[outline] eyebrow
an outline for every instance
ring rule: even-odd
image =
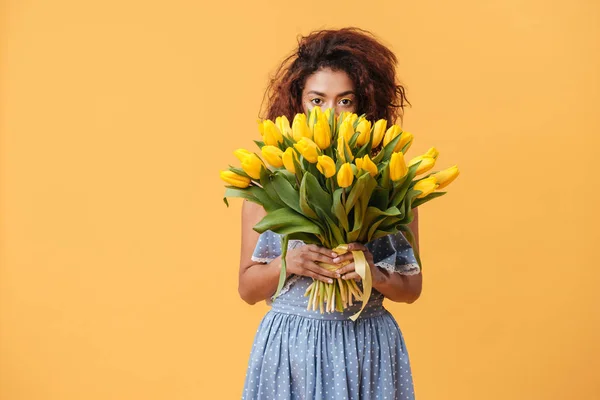
[[[347,95],[351,94],[355,94],[356,93],[352,90],[350,90],[338,94],[336,97],[344,96]],[[312,90],[308,92],[306,93],[309,94],[315,94],[322,97],[326,97],[324,93]]]

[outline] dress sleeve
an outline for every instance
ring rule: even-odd
[[[398,273],[404,275],[414,275],[420,273],[420,268],[418,264],[412,248],[410,244],[401,232],[397,232],[374,240],[365,245],[370,250],[373,255],[375,265],[384,269],[390,272]]]
[[[281,235],[275,233],[269,230],[267,230],[260,234],[259,238],[256,245],[252,256],[251,257],[252,261],[258,262],[267,263],[271,261],[277,257],[281,255]]]

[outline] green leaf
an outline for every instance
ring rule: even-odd
[[[406,196],[407,192],[411,185],[413,181],[414,176],[416,175],[416,171],[420,162],[419,162],[408,168],[408,172],[403,181],[401,185],[395,188],[393,193],[393,197],[391,201],[391,206],[398,206],[403,200]]]
[[[367,208],[364,218],[363,225],[363,231],[365,235],[366,235],[374,222],[379,219],[385,219],[379,217],[386,217],[388,216],[393,217],[402,216],[403,212],[395,207],[391,207],[385,210],[382,210],[376,207],[371,206]]]
[[[353,129],[356,130],[356,128],[360,122],[362,118],[366,117],[366,113],[362,113],[364,114],[359,115],[357,119],[353,122]]]
[[[374,189],[369,202],[369,205],[378,209],[383,210],[388,209],[389,194],[389,190],[388,190],[379,186]]]
[[[428,195],[424,197],[419,199],[415,199],[412,203],[412,208],[415,208],[427,202],[428,201],[441,196],[447,193],[448,192],[433,192]]]
[[[301,157],[300,153],[294,147],[293,150],[296,153],[297,157],[292,157],[292,159],[294,166],[295,171],[298,181],[302,181],[304,173],[304,168],[302,168],[300,161],[300,157]]]
[[[388,235],[393,234],[397,232],[397,230],[387,231],[378,229],[374,231],[371,237],[373,238],[370,240],[375,240],[381,237],[384,237]]]
[[[319,244],[319,245],[324,241],[318,235],[301,232],[298,232],[290,234],[288,236],[290,240],[302,240],[304,243],[309,244]]]
[[[255,143],[256,143],[260,150],[261,149],[265,146],[265,143],[262,141],[253,140],[254,142]]]
[[[331,210],[332,204],[332,196],[325,190],[321,186],[318,182],[317,178],[312,174],[306,171],[305,176],[307,188],[307,192],[309,195],[306,199],[313,209],[317,209],[318,208],[329,214],[332,218]]]
[[[283,140],[283,144],[279,144],[279,147],[281,150],[285,150],[285,148],[290,147],[292,147],[294,143],[294,141],[285,134],[282,133]]]
[[[230,165],[229,166],[229,170],[239,175],[252,179],[243,169],[234,167]]]
[[[410,204],[411,204],[411,200],[408,197],[404,199],[400,205],[400,209],[404,210],[404,215],[400,222],[398,223],[403,224],[409,224],[413,219],[413,215]]]
[[[351,138],[348,143],[349,143],[350,148],[351,148],[355,147],[356,143],[357,140],[360,135],[360,132],[358,131],[356,131]]]
[[[281,200],[273,186],[271,180],[272,176],[269,171],[268,171],[263,167],[261,167],[260,182],[263,189],[272,202],[280,206],[276,208],[284,207],[285,203]]]
[[[243,198],[256,203],[261,204],[251,192],[250,187],[246,188],[239,188],[231,186],[227,186],[225,191],[224,200],[228,207],[229,206],[226,200],[227,197],[236,197]]]
[[[296,175],[292,173],[285,169],[281,169],[277,171],[277,173],[285,177],[295,190],[297,190],[296,187],[298,187],[297,183],[298,183]]]
[[[384,218],[381,222],[378,229],[385,231],[398,231],[397,225],[401,222],[401,218],[395,217],[384,217]]]
[[[266,192],[263,188],[256,186],[250,186],[248,189],[252,195],[256,198],[258,203],[262,205],[266,212],[270,212],[280,208],[284,207],[284,205],[280,203],[273,200]]]
[[[350,160],[352,159],[353,155],[349,145],[347,147],[346,142],[344,138],[344,147],[343,145],[344,156],[345,160]],[[347,161],[349,162],[351,161]]]
[[[279,295],[284,285],[286,278],[287,273],[286,270],[287,264],[286,259],[289,239],[288,235],[284,235],[281,239],[281,250],[282,248],[281,263],[280,274],[277,288],[275,293],[272,297],[272,300],[275,300]]]
[[[337,228],[339,232],[339,229],[334,222],[328,217],[327,213],[320,209],[317,209],[317,213],[323,225],[326,232],[326,236],[327,240],[322,245],[329,248],[333,248],[333,244],[337,241],[336,237],[337,237],[334,231]]]
[[[367,172],[366,174],[360,176],[356,181],[350,192],[346,201],[345,210],[348,215],[350,211],[355,204],[359,196],[363,195],[365,188],[367,188],[367,182],[374,181],[374,177],[373,179]],[[369,196],[371,194],[369,191]]]
[[[304,213],[300,205],[300,199],[298,191],[296,191],[287,179],[283,176],[281,174],[275,173],[272,178],[271,182],[279,197],[286,205],[301,214]]]
[[[276,233],[284,235],[300,232],[311,233],[317,235],[322,234],[321,229],[316,224],[305,217],[288,208],[281,208],[269,213],[258,222],[253,228],[256,232],[261,233],[270,230]]]
[[[336,128],[336,121],[335,114],[334,110],[331,110],[328,123],[329,123],[331,134],[333,138]]]
[[[369,142],[365,143],[357,152],[355,156],[357,158],[361,158],[370,153],[372,141],[372,137],[371,136]]]
[[[399,134],[382,149],[377,156],[373,159],[374,163],[378,164],[378,163],[389,160],[391,156],[394,151],[394,149],[399,140],[400,140],[401,134]]]
[[[376,239],[373,237],[379,226],[385,219],[384,217],[380,217],[380,218],[373,222],[369,228],[368,230],[367,237],[367,242],[371,242],[371,241]]]
[[[348,221],[347,214],[341,200],[343,189],[339,188],[334,191],[333,196],[333,200],[332,211],[340,223],[343,229],[347,232],[349,231],[349,225]]]
[[[329,243],[329,247],[332,248],[339,244],[344,243],[344,237],[341,231],[338,226],[338,223],[331,218],[325,211],[318,210],[319,215],[326,224],[331,234],[331,239]]]
[[[299,199],[300,203],[300,207],[304,215],[310,218],[314,219],[318,219],[317,215],[308,204],[307,199],[308,195],[307,190],[306,178],[309,174],[305,174],[301,182]]]
[[[379,182],[380,186],[388,191],[388,197],[389,195],[389,189],[393,186],[391,181],[390,176],[389,162],[384,162],[380,164],[381,166],[381,173]],[[386,200],[385,208],[386,206],[387,208],[387,203],[389,200],[389,196]],[[379,207],[382,208],[384,207]]]
[[[353,241],[362,240],[364,235],[360,235],[364,222],[369,201],[374,190],[377,185],[376,180],[367,173],[365,176],[365,182],[364,187],[360,195],[359,200],[354,208],[355,212],[354,225],[351,237]]]

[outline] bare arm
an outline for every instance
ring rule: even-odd
[[[265,299],[274,294],[278,284],[281,266],[281,258],[279,257],[273,260],[268,264],[258,263],[251,260],[252,255],[260,234],[252,229],[266,214],[264,210],[260,205],[244,200],[242,207],[242,233],[239,278],[238,291],[241,298],[249,304],[254,304]]]

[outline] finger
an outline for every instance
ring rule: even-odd
[[[337,253],[336,253],[331,250],[324,247],[313,244],[307,246],[307,249],[311,251],[312,252],[320,254],[329,258],[329,262],[331,262],[331,259],[337,256]]]
[[[355,263],[353,262],[350,263],[338,269],[337,272],[341,274],[342,275],[346,274],[346,273],[355,271]]]
[[[329,264],[333,264],[333,259],[328,255],[318,252],[312,252],[308,253],[308,258],[313,261],[317,261]]]
[[[334,261],[332,262],[337,264],[342,263],[346,261],[352,261],[353,259],[353,254],[350,252],[348,252],[338,256],[331,261]]]
[[[329,278],[330,279],[338,278],[342,275],[333,271],[329,271],[328,269],[321,267],[315,263],[311,261],[309,261],[304,264],[307,269],[320,276],[324,277],[328,283]]]
[[[312,270],[308,269],[304,269],[301,274],[301,275],[313,278],[313,279],[324,282],[325,283],[331,283],[333,282],[332,278],[327,277],[314,272]]]
[[[351,272],[342,276],[342,279],[346,280],[353,279],[358,281],[362,279],[359,274],[355,272]]]
[[[364,245],[358,242],[353,242],[349,244],[348,245],[348,250],[351,251],[361,250],[364,251],[368,251],[368,248]]]

